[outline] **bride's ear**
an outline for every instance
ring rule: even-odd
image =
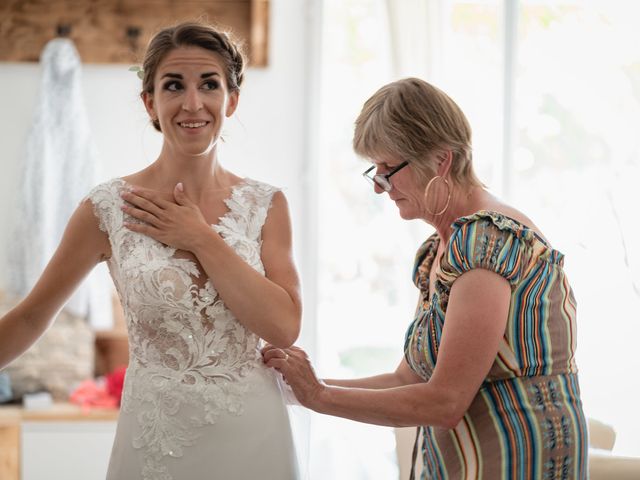
[[[226,109],[225,111],[226,117],[230,117],[235,111],[238,105],[239,99],[239,90],[235,90],[231,92],[230,93],[228,97]]]
[[[146,110],[149,115],[153,120],[157,120],[157,115],[155,111],[155,107],[154,103],[153,94],[144,91],[141,95],[142,100]]]

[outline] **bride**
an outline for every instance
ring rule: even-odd
[[[282,480],[298,478],[289,419],[275,375],[264,365],[259,351],[263,340],[280,348],[290,347],[299,335],[301,320],[300,286],[292,255],[290,220],[285,196],[276,188],[256,180],[238,177],[221,165],[216,148],[224,122],[237,108],[245,63],[242,54],[225,34],[200,23],[185,23],[160,31],[150,42],[143,64],[142,100],[155,128],[163,134],[163,147],[157,159],[142,171],[96,186],[73,214],[58,249],[30,294],[0,320],[0,369],[34,344],[83,278],[98,263],[106,260],[125,312],[130,345],[129,362],[117,429],[107,479],[177,480],[275,478]]]

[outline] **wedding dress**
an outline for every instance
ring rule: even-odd
[[[123,212],[120,193],[129,186],[123,179],[115,179],[94,188],[88,196],[103,230],[108,234],[113,254],[107,262],[125,312],[129,339],[129,362],[116,434],[107,476],[108,480],[150,480],[257,479],[292,480],[298,478],[295,454],[288,414],[274,371],[264,366],[260,354],[261,340],[235,319],[191,254],[167,246],[149,237],[127,229],[122,223],[138,221]],[[232,189],[231,195],[225,202],[229,210],[213,227],[242,259],[263,275],[265,271],[260,258],[261,231],[276,188],[245,178]]]

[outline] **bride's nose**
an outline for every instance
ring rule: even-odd
[[[200,93],[197,88],[187,88],[185,92],[182,109],[189,112],[197,112],[204,106],[200,97]]]

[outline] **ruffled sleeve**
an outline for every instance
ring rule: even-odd
[[[455,279],[464,273],[473,269],[480,268],[492,271],[503,277],[512,285],[517,284],[528,267],[531,259],[531,238],[533,232],[520,224],[509,218],[493,212],[480,212],[473,215],[456,220],[453,225],[453,232],[441,266],[442,271],[449,283],[453,283]]]

